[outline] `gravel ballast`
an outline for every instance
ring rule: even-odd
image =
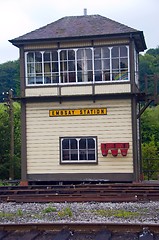
[[[133,202],[125,203],[127,202],[119,203],[109,203],[111,202],[104,203],[95,203],[91,202],[87,203],[50,203],[26,203],[22,204],[12,203],[0,203],[0,224],[13,223],[44,223],[71,222],[75,223],[77,222],[81,223],[85,222],[90,223],[107,223],[105,222],[114,223],[146,223],[159,224],[159,202],[151,202],[141,203]]]

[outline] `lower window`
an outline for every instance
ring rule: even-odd
[[[73,137],[69,138],[65,137],[66,138],[61,138],[61,163],[89,163],[91,162],[96,163],[97,161],[97,152],[96,141],[96,137]]]

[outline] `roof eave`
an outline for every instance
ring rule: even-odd
[[[100,39],[107,39],[120,37],[121,38],[134,38],[136,41],[138,36],[139,40],[140,38],[141,45],[139,49],[139,51],[143,51],[146,49],[147,49],[143,33],[142,31],[135,31],[137,32],[121,33],[112,34],[98,35],[80,36],[63,37],[57,38],[47,38],[27,39],[23,40],[19,39],[15,39],[9,40],[13,45],[19,48],[27,44],[39,43],[46,42],[56,42],[65,41],[81,40],[85,39],[85,40],[89,39],[93,40]]]

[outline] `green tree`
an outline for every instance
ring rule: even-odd
[[[9,118],[9,114],[7,108],[4,104],[1,103],[0,106],[0,135],[1,133],[0,142],[0,147],[1,145],[0,152],[0,179],[4,180],[5,179],[9,179],[9,171],[10,151],[10,135]],[[15,146],[14,159],[14,167],[15,171],[14,171],[16,180],[17,179],[20,179],[20,148],[21,144],[20,129],[20,106],[18,103],[14,103],[13,105],[14,109],[14,140]]]
[[[20,92],[20,75],[19,60],[15,60],[17,61],[11,61],[1,64],[0,65],[0,102],[4,101],[3,100],[2,92],[6,92],[10,89],[12,88],[14,91],[14,96],[18,96]]]
[[[144,81],[145,75],[152,75],[156,74],[159,75],[159,47],[155,48],[157,49],[149,49],[144,55],[140,55],[139,58],[139,74],[140,88],[143,92],[145,89],[145,83]],[[149,87],[151,89],[153,89],[153,80],[152,82],[150,78]],[[158,91],[159,89],[159,82],[158,84]]]
[[[141,118],[141,123],[142,143],[142,152],[143,168],[147,177],[148,178],[153,179],[157,179],[159,172],[159,106],[155,107],[149,107],[143,114]]]
[[[142,148],[143,166],[143,171],[145,172],[144,176],[145,175],[147,179],[157,179],[159,174],[159,162],[158,149],[153,136],[152,136],[151,140],[147,143],[143,143]]]

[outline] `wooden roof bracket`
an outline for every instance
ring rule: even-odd
[[[153,99],[149,99],[145,104],[140,110],[138,114],[137,115],[137,119],[140,118],[140,117],[142,114],[147,108],[154,100]]]

